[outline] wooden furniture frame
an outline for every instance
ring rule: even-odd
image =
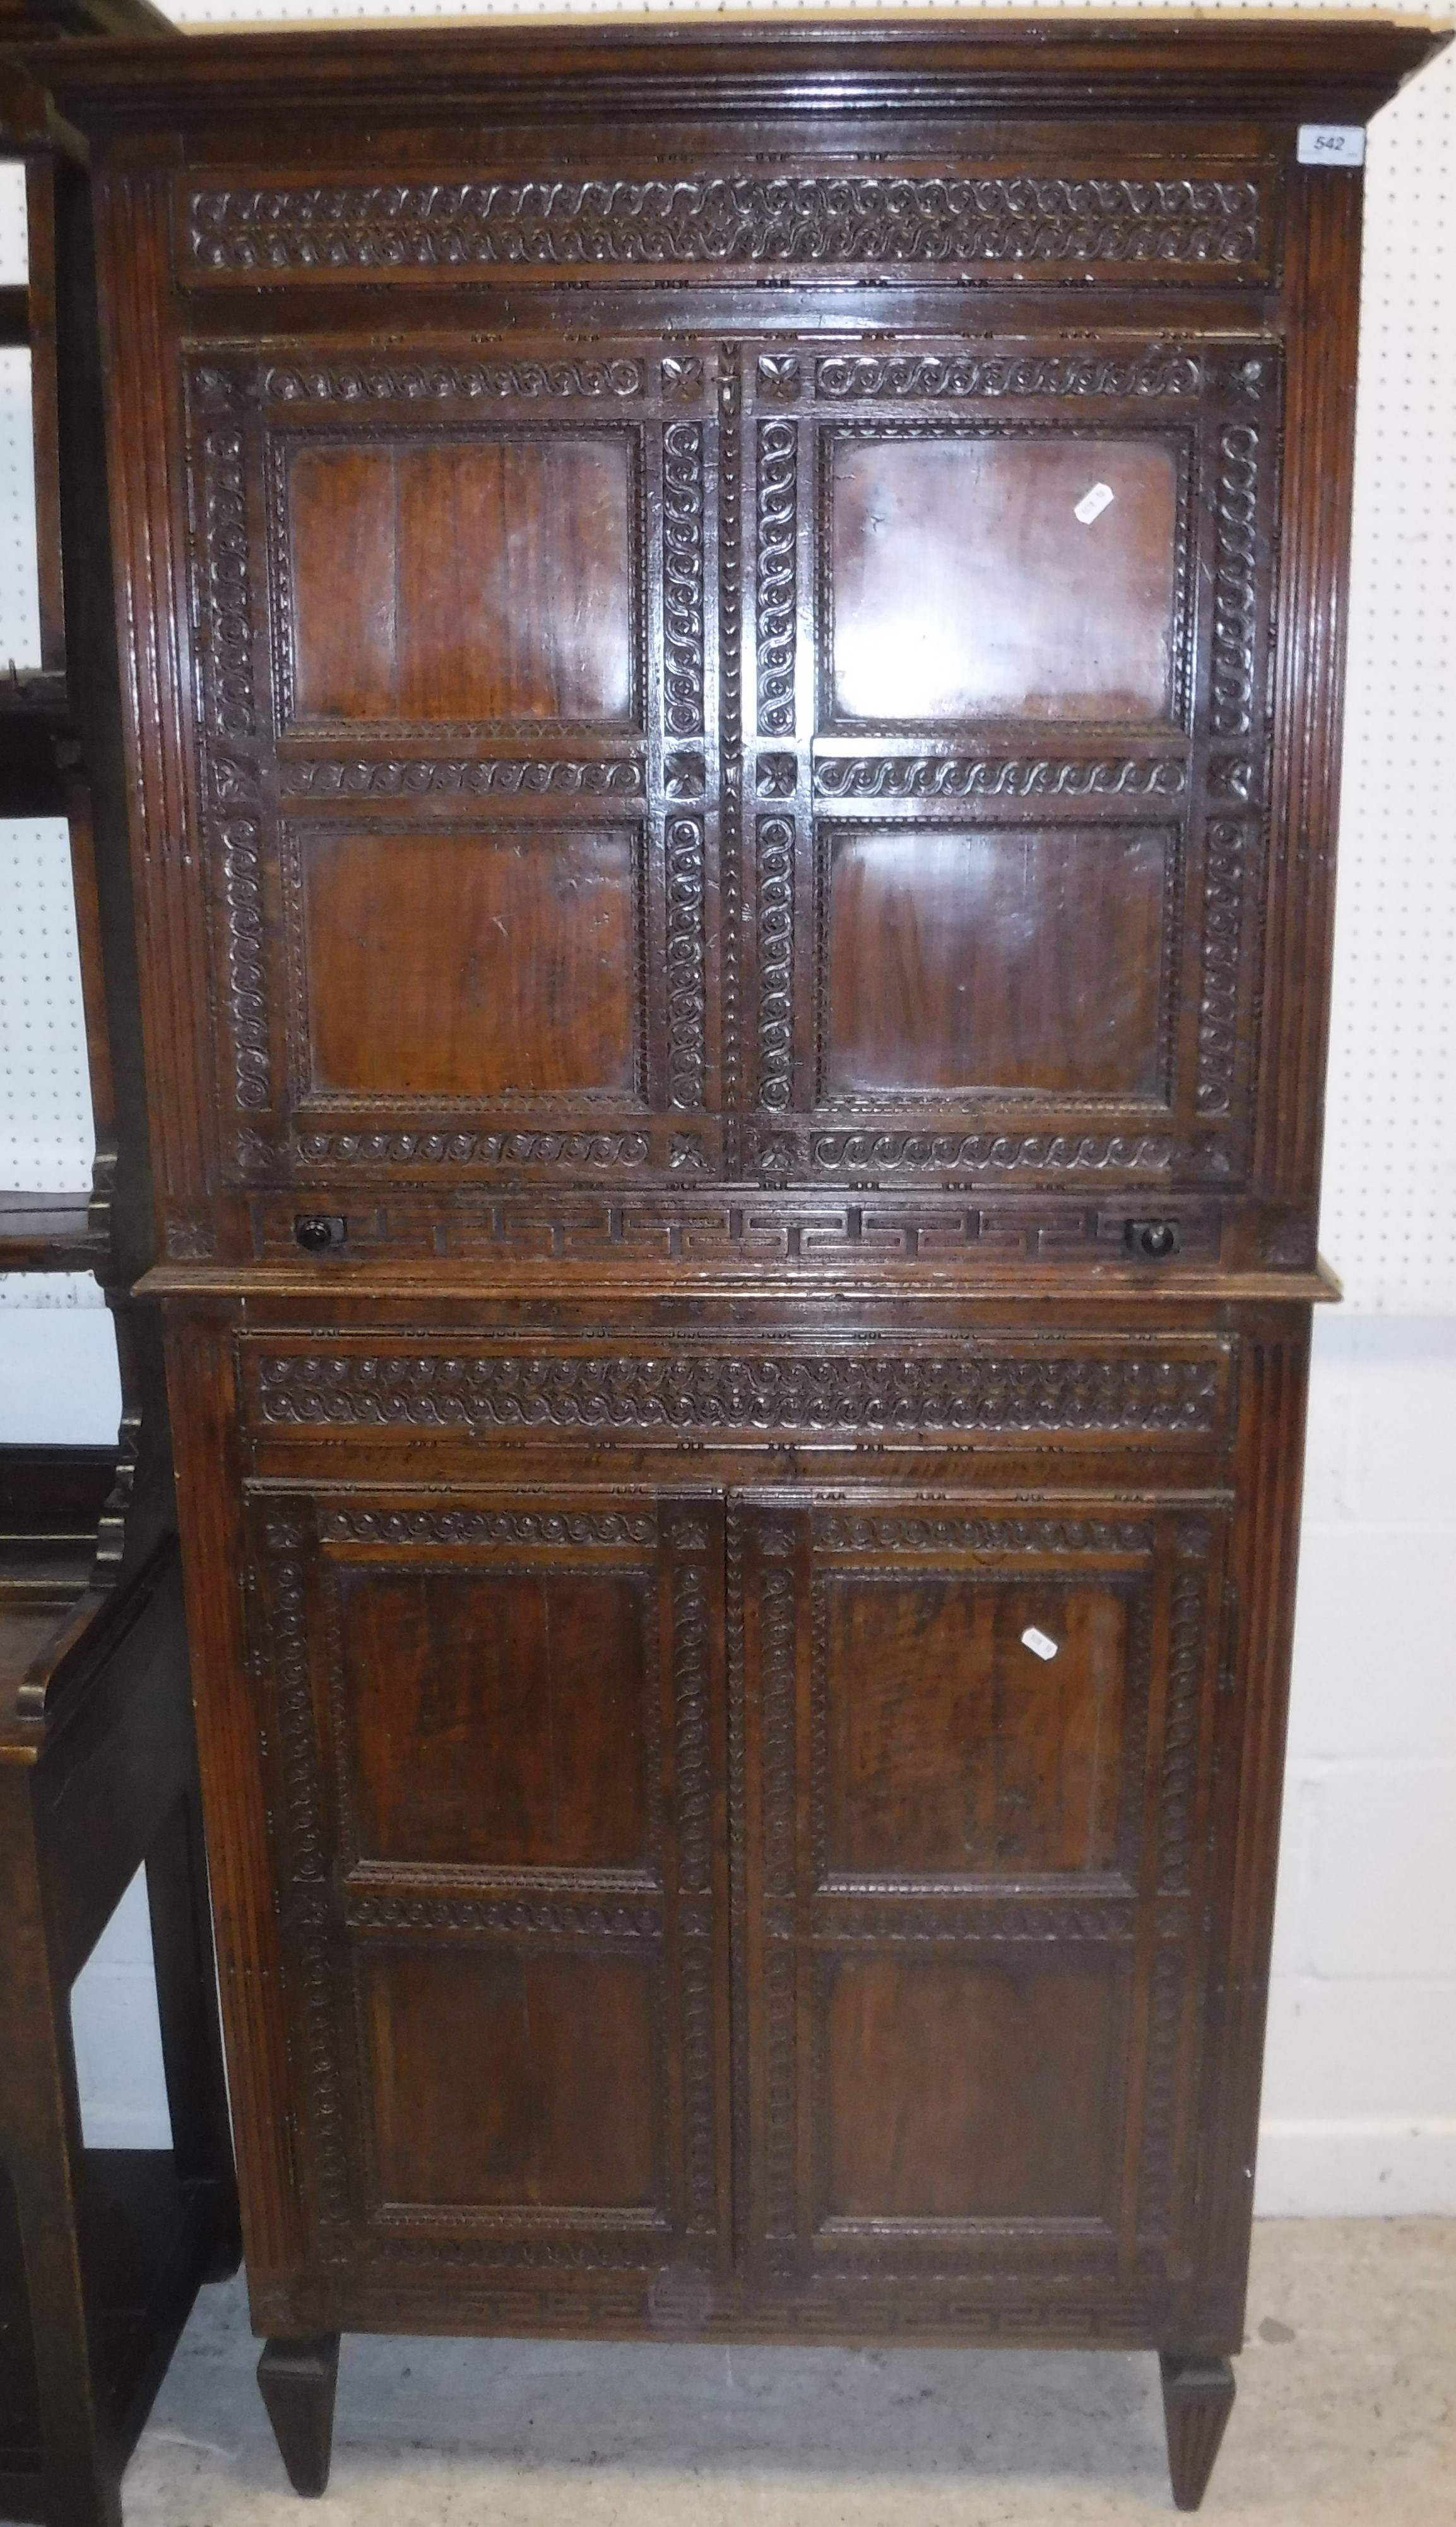
[[[1300,160],[1301,125],[1361,126],[1434,47],[1425,32],[1334,20],[1066,21],[258,35],[36,61],[94,153],[155,1169],[201,1740],[260,2379],[294,2484],[323,2489],[340,2330],[1117,2345],[1160,2351],[1176,2500],[1198,2504],[1230,2403],[1244,2307],[1312,1306],[1335,813],[1361,202],[1359,173]]]
[[[3,296],[6,335],[30,348],[35,431],[42,651],[40,668],[0,694],[0,807],[11,816],[65,816],[70,829],[97,1151],[90,1195],[0,1194],[0,1268],[95,1272],[116,1317],[125,1412],[114,1447],[0,1447],[0,2516],[59,2527],[120,2527],[120,2479],[201,2281],[234,2270],[240,2249],[221,2049],[159,1325],[128,1293],[153,1255],[150,1179],[126,826],[87,189],[78,152],[57,129],[45,98],[13,65],[3,77],[0,144],[26,163],[29,286]],[[101,2149],[83,2143],[71,2023],[72,1986],[132,1877],[146,1866],[172,2148]],[[87,31],[83,11],[2,21],[0,37]],[[90,18],[113,33],[141,34],[165,23],[139,4]]]

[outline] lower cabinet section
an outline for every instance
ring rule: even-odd
[[[1014,2335],[1158,2342],[1192,2264],[1214,1894],[1227,1818],[1214,1794],[1229,1700],[1229,1497],[1217,1487],[1105,1491],[1083,1456],[1074,1499],[849,1484],[689,1489],[367,1484],[338,1478],[248,1486],[250,1619],[290,2061],[305,2301],[317,2322],[697,2333]]]

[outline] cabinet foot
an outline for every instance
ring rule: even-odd
[[[330,2471],[339,2338],[337,2333],[309,2339],[274,2338],[267,2341],[258,2364],[258,2383],[288,2477],[295,2491],[307,2497],[321,2497],[327,2487]]]
[[[1235,2381],[1230,2361],[1226,2357],[1187,2356],[1164,2351],[1160,2356],[1171,2484],[1175,2505],[1181,2510],[1196,2510],[1201,2504],[1235,2397]]]

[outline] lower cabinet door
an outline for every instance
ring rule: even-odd
[[[404,2307],[434,2297],[524,2325],[561,2315],[563,2286],[595,2322],[702,2314],[728,2250],[727,1976],[726,1838],[721,1815],[723,1508],[717,1500],[338,1492],[321,1487],[256,1499],[251,1510],[285,1968],[300,2096],[301,2170],[318,2262],[349,2265]]]
[[[1014,2324],[1094,2332],[1100,2295],[1115,2330],[1135,2329],[1139,2276],[1153,2305],[1187,2269],[1211,1846],[1225,1511],[1219,1501],[1154,1506],[1089,1499],[1064,1506],[840,1495],[832,1499],[737,1497],[729,1510],[735,1605],[729,1722],[745,1786],[740,2000],[749,2057],[744,2236],[757,2283],[848,2334],[973,2323],[978,2283]]]

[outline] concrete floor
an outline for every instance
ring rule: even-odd
[[[340,2369],[333,2481],[324,2501],[301,2508],[286,2485],[252,2380],[254,2356],[240,2284],[205,2291],[125,2483],[127,2527],[1107,2527],[1172,2516],[1154,2358],[1111,2353],[837,2352],[345,2339]],[[1266,2222],[1256,2232],[1247,2347],[1238,2365],[1239,2395],[1202,2514],[1266,2527],[1456,2527],[1456,2221]]]

